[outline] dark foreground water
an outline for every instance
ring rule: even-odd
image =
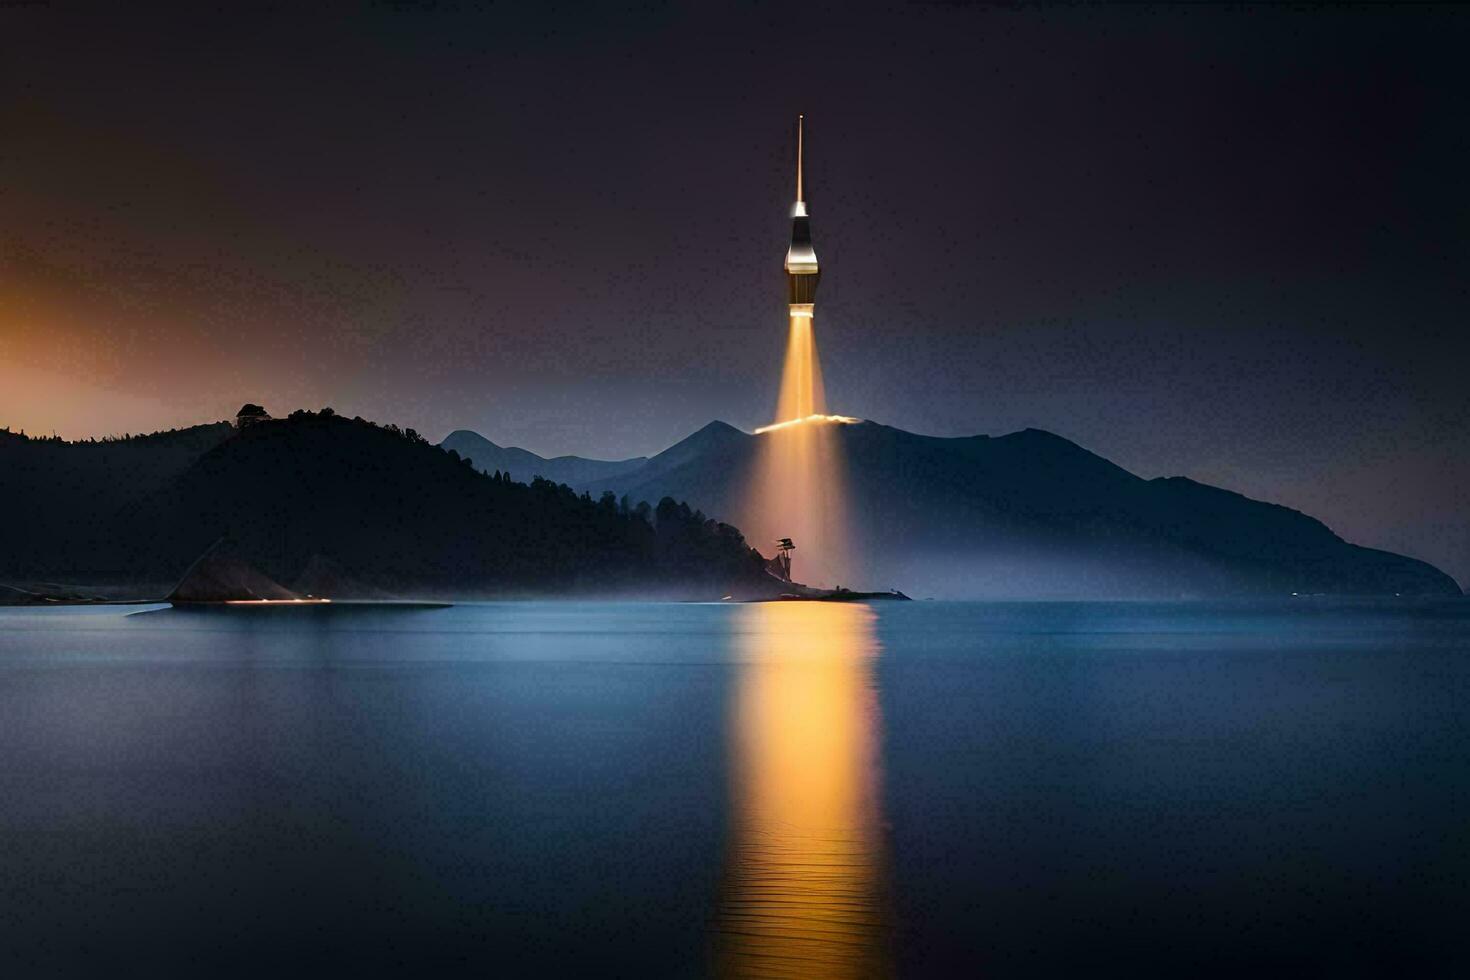
[[[1309,600],[1265,605],[1023,604],[747,605],[486,604],[441,610],[249,609],[226,613],[100,609],[0,610],[0,976],[367,974],[525,976],[935,976],[1240,972],[1433,976],[1470,974],[1470,602],[1351,604]]]

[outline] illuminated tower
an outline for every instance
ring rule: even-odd
[[[803,116],[798,116],[796,186],[796,199],[792,209],[793,224],[790,244],[785,261],[788,284],[788,300],[791,318],[812,318],[815,296],[820,274],[817,259],[813,248],[810,223],[804,198],[803,175]]]
[[[820,276],[805,199],[804,162],[804,118],[798,117],[797,135],[796,198],[791,210],[792,233],[785,261],[789,315],[787,347],[773,424],[758,428],[759,449],[751,477],[750,502],[740,524],[757,540],[780,540],[788,553],[787,539],[803,543],[803,582],[834,584],[848,579],[845,482],[839,426],[859,420],[827,414],[826,398],[814,334],[814,303]],[[781,578],[790,578],[791,569],[782,558]]]

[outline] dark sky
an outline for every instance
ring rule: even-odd
[[[1352,540],[1429,558],[1470,584],[1470,238],[1470,125],[1464,81],[1470,10],[1457,8],[996,8],[924,3],[859,14],[790,4],[684,8],[647,5],[626,12],[433,6],[86,14],[62,5],[0,6],[0,424],[73,436],[160,428],[227,416],[247,398],[277,411],[326,405],[440,436],[460,426],[541,452],[617,456],[655,452],[716,416],[748,428],[770,420],[785,332],[782,277],[795,113],[809,116],[808,198],[824,277],[816,324],[832,409],[932,434],[1004,433],[1029,424],[1061,433],[1145,476],[1182,474],[1309,511]]]

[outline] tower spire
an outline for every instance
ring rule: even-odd
[[[803,135],[804,115],[798,114],[798,145],[796,183],[796,203],[804,203],[803,182]]]

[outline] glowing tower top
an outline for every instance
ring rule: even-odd
[[[792,209],[793,224],[790,244],[785,261],[788,284],[788,300],[791,317],[812,317],[816,290],[820,277],[819,267],[812,242],[811,229],[804,196],[803,167],[803,116],[798,116],[796,186],[796,199]]]

